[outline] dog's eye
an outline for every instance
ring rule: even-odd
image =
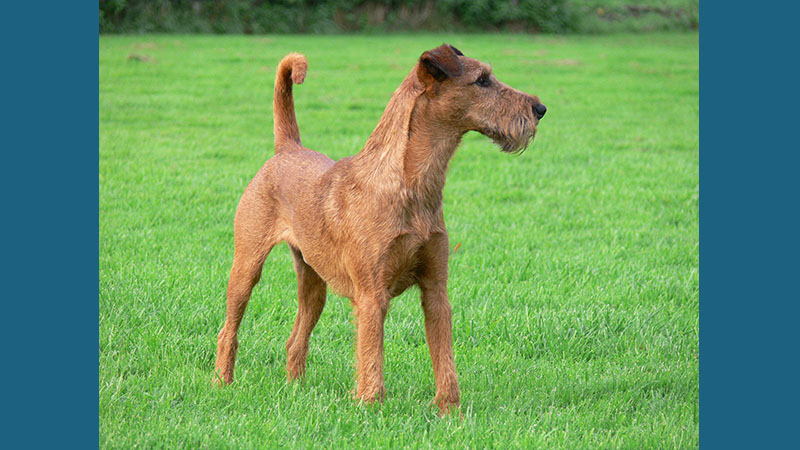
[[[489,77],[486,75],[481,75],[474,83],[482,87],[486,87],[490,86],[491,83]]]

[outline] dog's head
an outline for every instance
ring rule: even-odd
[[[417,77],[425,90],[425,94],[431,101],[431,107],[437,109],[436,116],[446,121],[445,125],[460,129],[464,132],[474,130],[488,136],[505,152],[522,152],[535,136],[539,121],[544,116],[546,109],[537,96],[533,96],[517,90],[501,82],[494,76],[490,65],[468,57],[451,45],[444,44],[422,54],[417,67]]]

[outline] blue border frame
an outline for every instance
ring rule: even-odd
[[[2,401],[11,418],[4,426],[8,448],[59,448],[67,444],[80,448],[98,447],[98,127],[98,12],[96,2],[54,2],[46,3],[10,2],[3,7],[2,27],[3,43],[4,112],[3,129],[4,141],[3,188],[5,237],[3,247],[8,268],[4,273],[4,345],[11,353],[4,355],[4,390],[10,395]]]
[[[798,299],[796,280],[798,273],[798,167],[797,130],[798,80],[796,42],[796,7],[725,3],[724,9],[705,1],[701,3],[700,272],[701,367],[700,384],[701,444],[703,448],[767,448],[796,443],[795,421]],[[11,400],[6,409],[13,412],[7,437],[20,439],[23,447],[58,447],[68,443],[81,447],[98,447],[98,130],[98,24],[96,3],[54,2],[45,6],[11,2],[5,7],[3,20],[5,88],[9,98],[5,111],[14,115],[4,123],[6,165],[3,177],[6,261],[13,267],[4,276],[7,357],[6,388]]]
[[[700,406],[700,442],[702,448],[797,448],[796,419],[798,340],[798,262],[799,202],[798,169],[797,119],[798,91],[797,49],[797,7],[790,4],[717,3],[701,2],[700,69]]]

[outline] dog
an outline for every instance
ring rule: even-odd
[[[448,164],[466,131],[476,131],[489,137],[506,153],[522,152],[533,139],[546,108],[538,98],[512,88],[496,79],[489,65],[468,57],[451,45],[444,44],[424,53],[392,96],[377,125],[359,154],[337,161],[302,146],[293,103],[293,84],[302,84],[308,68],[305,56],[293,52],[282,59],[277,69],[273,102],[275,155],[266,162],[246,188],[237,207],[234,224],[235,252],[227,290],[227,309],[224,327],[219,331],[215,380],[219,383],[232,383],[238,342],[237,333],[254,285],[259,281],[265,258],[276,243],[287,241],[292,253],[297,276],[298,314],[286,346],[288,380],[304,376],[310,336],[325,305],[327,287],[350,300],[355,310],[357,371],[355,397],[365,402],[383,401],[385,393],[383,370],[384,321],[391,300],[415,284],[419,287],[436,387],[435,402],[443,414],[460,407],[460,392],[453,354],[451,306],[447,294],[449,243],[442,210],[442,196]]]

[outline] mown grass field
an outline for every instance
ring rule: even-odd
[[[287,36],[101,36],[99,58],[100,317],[99,402],[101,448],[689,448],[698,447],[698,34],[648,34],[592,37],[497,35]],[[353,402],[354,335],[349,301],[329,293],[327,306],[312,337],[307,376],[303,383],[286,384],[284,347],[296,314],[295,281],[289,250],[284,243],[270,254],[242,325],[235,384],[223,389],[211,387],[217,333],[224,318],[224,296],[233,250],[232,220],[238,199],[249,180],[273,152],[271,102],[275,65],[290,50],[307,54],[310,68],[306,82],[294,91],[303,144],[338,159],[357,152],[377,122],[390,95],[423,52],[445,41],[492,65],[500,80],[539,96],[549,109],[533,145],[519,157],[500,153],[488,138],[470,132],[451,163],[443,199],[451,246],[449,293],[454,310],[455,357],[461,385],[463,418],[440,418],[432,405],[434,386],[417,291],[411,290],[393,301],[386,323],[385,364],[387,399],[383,404],[366,408]]]

